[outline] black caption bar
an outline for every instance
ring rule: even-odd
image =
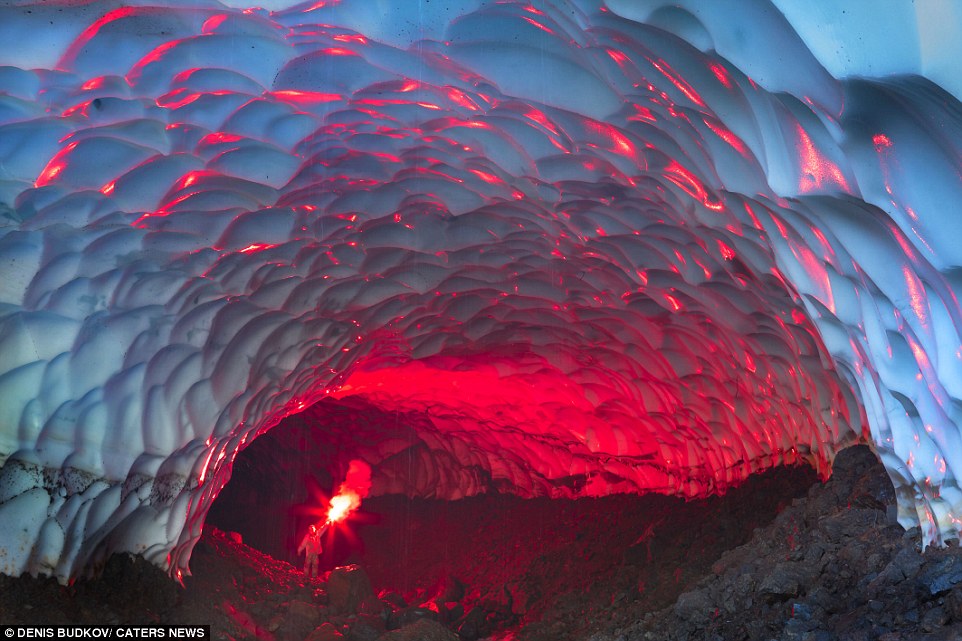
[[[178,625],[137,625],[133,626],[117,625],[46,625],[40,626],[18,625],[0,625],[0,641],[11,639],[177,639],[189,639],[201,641],[211,641],[211,625],[182,626]]]

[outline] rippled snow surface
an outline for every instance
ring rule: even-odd
[[[581,496],[650,491],[700,496],[723,489],[762,468],[805,459],[827,475],[837,449],[866,437],[874,443],[900,492],[900,519],[934,542],[959,535],[962,372],[960,161],[962,110],[954,97],[920,76],[833,79],[774,7],[764,3],[534,3],[453,2],[441,9],[418,3],[322,0],[271,11],[173,0],[166,6],[121,6],[116,2],[7,5],[0,14],[0,196],[0,571],[73,576],[114,550],[141,553],[179,576],[238,450],[282,418],[328,396],[344,405],[337,417],[315,412],[319,438],[352,442],[352,454],[373,466],[373,492],[456,498],[495,489],[525,496]]]

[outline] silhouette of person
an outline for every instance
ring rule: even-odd
[[[303,572],[310,578],[315,578],[318,574],[318,568],[319,556],[322,551],[321,535],[325,532],[329,524],[325,523],[320,528],[315,524],[311,524],[307,532],[301,542],[298,548],[298,554],[305,553],[305,559]]]

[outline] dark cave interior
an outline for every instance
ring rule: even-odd
[[[521,498],[492,483],[488,492],[455,500],[415,494],[423,484],[409,479],[437,476],[446,470],[425,469],[424,443],[409,425],[418,418],[398,415],[386,419],[383,411],[362,401],[328,401],[288,418],[242,451],[235,462],[232,477],[213,504],[205,527],[235,533],[244,544],[300,569],[304,558],[297,553],[298,542],[334,491],[349,458],[360,456],[373,443],[404,440],[409,445],[374,467],[374,487],[386,485],[377,475],[389,475],[392,487],[407,487],[408,495],[397,493],[369,497],[350,519],[333,527],[325,536],[320,569],[324,574],[339,566],[360,565],[369,577],[376,594],[399,596],[408,607],[430,610],[457,631],[472,608],[506,609],[511,615],[490,618],[490,634],[522,630],[531,638],[554,638],[562,628],[568,633],[595,625],[597,614],[629,601],[651,612],[670,605],[685,587],[706,573],[723,552],[748,542],[754,530],[769,523],[780,511],[819,482],[815,471],[807,465],[781,467],[753,476],[724,495],[691,501],[657,494],[621,494],[595,498]],[[446,602],[440,595],[454,589],[458,598]],[[576,610],[581,622],[572,619]]]

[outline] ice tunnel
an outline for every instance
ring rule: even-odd
[[[21,2],[0,7],[0,571],[72,578],[118,550],[140,554],[179,577],[238,452],[285,417],[313,406],[319,439],[353,436],[351,455],[372,466],[372,492],[452,499],[488,492],[561,497],[654,492],[696,497],[722,491],[757,471],[802,460],[826,475],[839,448],[870,441],[895,483],[902,525],[921,525],[925,543],[939,543],[959,535],[962,407],[962,215],[962,106],[951,60],[962,20],[950,7],[925,1],[842,23],[825,2],[800,17],[767,2],[562,1],[421,3],[320,0],[250,9],[211,1]],[[418,463],[402,469],[391,460],[414,446]],[[872,3],[849,3],[863,17]]]

